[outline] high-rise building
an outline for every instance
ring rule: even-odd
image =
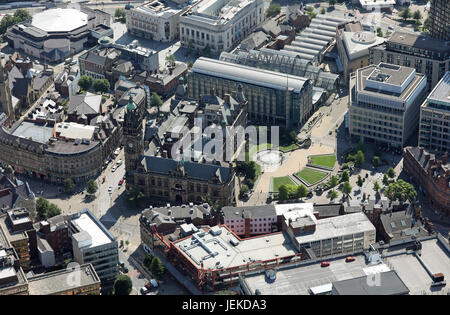
[[[420,120],[419,145],[425,149],[432,152],[443,153],[450,150],[450,70],[435,87],[421,107]]]
[[[431,36],[439,39],[446,40],[446,41],[450,40],[450,0],[431,0],[431,3],[429,15],[429,29]]]
[[[426,76],[416,73],[416,69],[383,63],[376,65],[371,65],[357,70],[350,78],[350,106],[348,114],[349,132],[354,137],[358,137],[362,141],[367,140],[399,149],[404,146],[418,126],[420,105],[426,97],[427,85]]]

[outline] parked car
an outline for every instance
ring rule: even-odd
[[[118,185],[121,186],[123,184],[124,180],[122,179],[120,179]]]
[[[145,295],[146,294],[150,291],[145,287],[141,287],[140,290],[141,294]]]
[[[112,167],[111,171],[114,172],[117,170],[117,165],[116,165]]]
[[[344,261],[348,262],[352,262],[356,260],[356,258],[351,256],[346,257],[346,260]]]
[[[113,189],[111,186],[108,188],[108,193],[111,193]]]
[[[155,279],[151,279],[150,282],[146,283],[145,286],[148,290],[153,289],[151,288],[156,288],[160,285],[158,283]]]
[[[330,264],[330,262],[327,262],[325,261],[321,263],[321,267],[328,267]]]
[[[123,162],[122,160],[118,160],[116,163],[116,165],[117,167],[121,165]]]

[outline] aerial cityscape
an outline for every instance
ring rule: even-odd
[[[0,1],[0,295],[157,295],[184,296],[180,310],[265,309],[265,296],[298,295],[450,295],[450,189],[450,0],[19,0]],[[195,297],[234,296],[225,306],[212,302],[197,303]],[[246,308],[235,302],[248,296],[261,296]]]

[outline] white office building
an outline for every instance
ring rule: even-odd
[[[401,149],[416,130],[419,124],[419,116],[420,106],[425,98],[427,90],[427,83],[426,76],[416,73],[416,69],[407,67],[384,63],[368,66],[359,69],[350,76],[350,107],[348,113],[348,126],[350,135],[361,141],[369,141],[394,148]]]
[[[127,11],[126,20],[128,32],[139,37],[165,42],[168,42],[178,38],[179,32],[179,21],[180,15],[188,9],[188,4],[182,4],[170,3],[170,1],[165,1],[170,5],[167,5],[157,0],[147,2],[137,7],[131,9]]]
[[[91,263],[99,277],[102,283],[102,288],[112,286],[119,272],[118,265],[118,245],[116,240],[92,213],[87,208],[69,216],[69,233],[72,240],[72,244],[74,261],[81,265]]]
[[[199,2],[180,16],[180,40],[182,46],[194,49],[203,49],[208,46],[212,52],[216,52],[229,51],[243,40],[248,35],[265,19],[264,0],[204,0]]]

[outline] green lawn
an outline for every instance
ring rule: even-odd
[[[334,155],[316,155],[314,156],[310,156],[311,162],[311,164],[319,166],[321,166],[329,168],[333,168],[336,162],[336,156]]]
[[[289,184],[293,185],[297,185],[287,176],[283,176],[285,177],[274,177],[273,180],[273,186],[272,188],[274,192],[278,192],[279,187],[283,185]]]
[[[292,145],[284,146],[281,145],[280,144],[279,149],[284,152],[294,149],[299,147],[295,144],[290,144]]]
[[[321,171],[315,170],[307,167],[302,170],[296,174],[299,177],[304,180],[304,181],[310,185],[314,184],[326,177],[327,173]]]

